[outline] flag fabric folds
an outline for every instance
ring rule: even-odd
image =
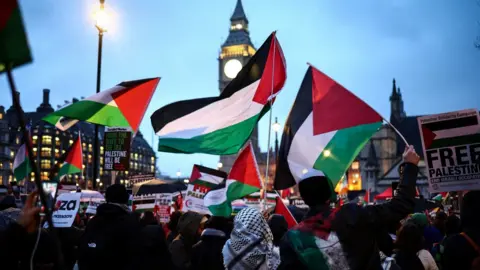
[[[26,144],[22,144],[19,148],[15,157],[13,165],[13,170],[14,176],[17,181],[21,181],[25,179],[29,176],[32,171],[31,165],[29,160],[27,151]]]
[[[222,171],[213,169],[199,165],[195,164],[193,167],[191,176],[189,182],[191,185],[204,187],[208,188],[212,188],[216,186],[227,178],[227,173]]]
[[[108,90],[103,91],[87,98],[71,104],[52,113],[43,118],[44,121],[56,126],[60,130],[64,131],[74,125],[79,121],[83,121],[104,126],[127,127],[131,128],[134,133],[137,131],[152,97],[159,82],[160,78],[151,78],[139,80],[123,82]]]
[[[78,173],[82,172],[83,162],[82,146],[80,134],[79,136],[75,141],[67,155],[63,164],[58,173],[58,174],[55,179],[56,181],[60,181],[64,176],[71,174]]]
[[[19,5],[17,0],[2,0],[0,3],[0,73],[5,71],[7,67],[14,68],[32,61],[32,58],[25,30]]]
[[[207,206],[214,216],[222,216],[229,217],[232,212],[231,202],[235,200],[240,199],[261,189],[261,180],[257,164],[251,143],[249,143],[241,152],[234,163],[232,168],[226,180],[208,192],[204,198],[204,204]]]
[[[298,224],[292,214],[283,202],[282,198],[280,196],[276,197],[276,203],[274,211],[275,214],[283,215],[286,220],[288,225],[288,229],[290,229],[294,227],[294,226]]]
[[[312,169],[318,170],[331,181],[333,188],[339,182],[347,169],[366,143],[382,124],[382,117],[364,102],[338,83],[314,67],[310,66],[307,71],[285,125],[278,156],[274,186],[278,190],[288,188],[299,182],[305,173]]]
[[[159,138],[159,151],[179,153],[203,153],[221,155],[236,154],[244,145],[249,138],[257,123],[270,107],[270,103],[282,88],[286,79],[286,66],[281,47],[273,32],[255,54],[236,76],[226,87],[218,97],[212,97],[180,101],[164,106],[152,114],[151,119],[152,125]]]

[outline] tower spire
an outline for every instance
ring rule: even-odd
[[[393,79],[393,85],[392,92],[392,96],[396,95],[397,93],[396,81],[394,77]]]
[[[230,19],[231,22],[235,21],[244,20],[248,25],[248,20],[245,13],[243,7],[242,2],[241,0],[237,0],[236,6],[232,15]]]

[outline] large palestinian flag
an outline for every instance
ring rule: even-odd
[[[108,90],[99,93],[69,105],[44,117],[43,120],[55,126],[59,129],[63,131],[74,125],[79,121],[84,121],[104,126],[125,127],[130,127],[134,133],[137,131],[152,97],[159,82],[160,78],[152,78],[140,80],[123,82]]]
[[[180,101],[164,106],[151,115],[152,126],[159,137],[159,151],[182,153],[204,153],[220,155],[236,154],[244,145],[250,136],[259,120],[269,108],[269,102],[282,88],[286,79],[286,67],[281,47],[273,32],[256,53],[237,75],[226,87],[218,97],[212,97]]]
[[[82,172],[83,162],[82,145],[80,135],[79,136],[75,141],[67,155],[63,164],[59,171],[57,176],[56,177],[56,181],[62,180],[61,179],[65,176],[71,174],[78,173]]]
[[[334,188],[347,169],[366,143],[382,124],[382,117],[368,105],[338,83],[320,71],[310,66],[307,71],[285,125],[277,162],[275,181],[274,185],[277,190],[293,186],[302,179],[302,175],[312,169],[318,171],[329,179]]]
[[[206,194],[204,198],[204,203],[212,213],[215,216],[230,216],[232,212],[231,202],[235,200],[240,199],[261,189],[261,180],[251,143],[249,143],[241,152],[234,163],[232,168],[226,180]]]
[[[20,182],[21,181],[28,177],[32,170],[30,162],[28,158],[28,154],[26,146],[26,144],[22,144],[19,148],[15,157],[13,165],[13,171],[15,179]]]
[[[6,70],[6,66],[10,66],[12,68],[31,62],[32,59],[25,30],[19,5],[17,0],[2,0],[0,3],[0,73]]]

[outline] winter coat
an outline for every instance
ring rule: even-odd
[[[159,225],[148,225],[142,228],[142,238],[141,242],[142,246],[142,259],[140,263],[142,264],[142,269],[157,269],[168,270],[173,269],[170,252],[169,252],[163,228]]]
[[[227,240],[227,237],[224,232],[214,229],[205,229],[202,234],[199,242],[192,247],[192,269],[199,270],[221,270],[225,269],[223,263],[222,249],[224,245]]]
[[[470,270],[473,261],[476,257],[480,256],[474,249],[464,236],[458,234],[449,237],[445,239],[444,244],[444,252],[442,255],[442,270]],[[465,232],[476,244],[480,246],[480,234],[479,229],[475,230],[465,230]]]
[[[177,236],[172,242],[169,247],[169,250],[172,256],[172,261],[175,269],[183,270],[184,269],[190,269],[191,265],[191,255],[192,247],[198,240],[198,232],[203,215],[198,213],[189,211],[183,214],[178,223],[177,229],[179,234]]]
[[[415,188],[418,171],[418,167],[409,163],[405,163],[401,174],[398,194],[389,202],[377,205],[363,207],[356,204],[346,204],[335,213],[326,206],[322,207],[313,207],[309,210],[306,219],[296,226],[301,226],[311,218],[323,216],[327,219],[331,213],[331,225],[322,218],[318,218],[318,224],[312,227],[322,227],[327,237],[318,241],[308,242],[311,244],[304,251],[308,253],[315,249],[323,253],[326,257],[326,261],[332,269],[340,269],[346,259],[351,270],[376,270],[381,269],[379,251],[377,241],[377,232],[385,230],[391,224],[397,223],[414,210],[414,204]],[[294,228],[286,234],[280,246],[280,253],[282,262],[279,269],[308,269],[302,261],[301,256],[294,248],[294,242],[298,243],[298,239],[292,239],[292,235],[297,235]],[[324,244],[332,244],[327,248],[319,248],[317,243]]]
[[[141,237],[141,228],[138,221],[125,205],[106,203],[101,205],[97,209],[97,213],[88,223],[79,246],[79,258],[78,265],[81,270],[102,269],[115,269],[120,270],[135,269],[139,269],[138,262],[140,261],[141,247],[140,241]]]

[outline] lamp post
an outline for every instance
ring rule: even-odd
[[[95,26],[98,31],[98,47],[97,70],[96,93],[100,92],[101,73],[102,55],[103,39],[103,35],[107,30],[106,26],[107,20],[107,15],[105,11],[104,6],[105,0],[100,0],[100,4],[99,8],[95,14]],[[93,179],[99,179],[99,126],[95,124],[94,152],[94,165]],[[95,190],[97,182],[92,180],[93,189]]]
[[[180,180],[180,177],[182,174],[180,170],[176,172],[177,180]]]
[[[278,119],[279,118],[275,117],[275,121],[273,125],[272,126],[273,131],[274,129],[275,135],[275,158],[277,161],[278,157],[279,146],[278,137],[278,132],[280,131],[281,127],[282,126],[278,123]]]
[[[219,171],[223,166],[223,163],[219,162],[218,161],[217,167]]]

